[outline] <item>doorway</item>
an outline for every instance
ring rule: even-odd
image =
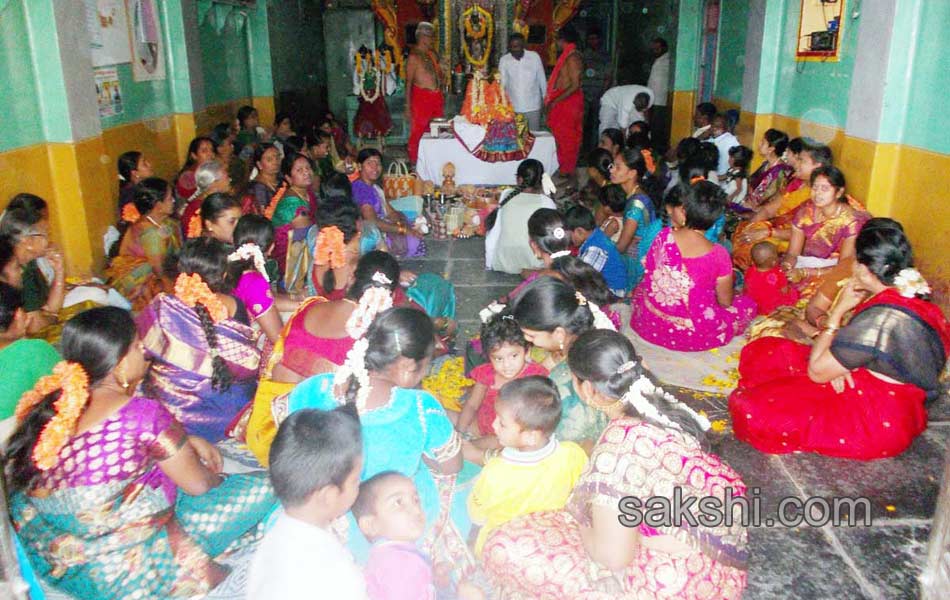
[[[698,102],[708,102],[712,101],[714,91],[716,62],[718,45],[720,6],[720,0],[707,0],[704,7],[702,33],[700,52],[700,67],[698,91]]]

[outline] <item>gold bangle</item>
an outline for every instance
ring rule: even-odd
[[[826,327],[822,329],[822,333],[828,333],[833,334],[841,327],[835,326],[826,326]]]

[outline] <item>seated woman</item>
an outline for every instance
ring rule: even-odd
[[[359,178],[352,183],[352,198],[360,208],[362,217],[368,223],[372,223],[385,234],[387,245],[390,251],[398,257],[418,257],[426,255],[426,248],[421,233],[415,229],[404,214],[392,208],[378,184],[382,171],[382,156],[379,151],[371,148],[365,148],[359,152],[357,159],[359,166]]]
[[[334,176],[324,187],[325,200],[320,206],[316,215],[317,229],[314,253],[314,261],[311,278],[315,294],[323,297],[328,300],[338,300],[343,298],[360,256],[361,232],[360,210],[349,200],[342,187],[338,188],[337,183],[341,186],[345,183],[348,191],[349,184],[345,177],[341,175],[342,179]]]
[[[393,305],[393,295],[397,292],[400,273],[399,265],[391,255],[375,250],[361,258],[358,264],[353,282],[342,299],[330,301],[317,297],[306,300],[288,320],[262,373],[247,428],[246,443],[262,465],[267,465],[270,445],[276,432],[274,399],[291,391],[298,383],[311,376],[334,371],[343,364],[349,351],[376,314]]]
[[[901,226],[891,219],[871,219],[858,235],[852,278],[844,285],[812,347],[781,338],[761,338],[746,345],[739,359],[739,385],[728,401],[736,437],[769,454],[801,451],[866,460],[899,455],[925,429],[927,420],[926,402],[940,394],[939,378],[950,351],[950,325],[937,306],[924,299],[931,290],[913,266],[911,247]],[[843,317],[853,311],[852,319],[844,326]]]
[[[65,273],[62,253],[49,242],[50,228],[46,203],[40,198],[27,194],[20,194],[13,199],[0,218],[0,236],[5,236],[14,246],[13,260],[19,271],[15,280],[9,278],[5,281],[20,290],[28,319],[27,334],[32,337],[42,337],[50,341],[56,339],[61,330],[58,326],[62,317],[69,317],[63,310],[65,295]],[[45,259],[45,264],[51,272],[49,276],[39,265],[40,258]]]
[[[236,133],[232,125],[222,122],[214,127],[211,136],[216,143],[216,159],[226,170],[234,189],[244,189],[247,184],[248,171],[246,163],[237,156],[235,148]]]
[[[542,265],[530,244],[527,221],[539,209],[557,210],[553,200],[542,192],[542,179],[545,174],[543,165],[535,159],[526,159],[519,164],[516,177],[517,187],[509,191],[502,199],[492,218],[487,219],[486,225],[490,225],[485,240],[485,257],[487,269],[514,274],[518,274],[525,270],[539,269]]]
[[[257,528],[277,503],[265,472],[221,476],[221,454],[204,439],[187,435],[178,421],[157,399],[141,392],[137,385],[149,368],[129,312],[115,308],[98,308],[79,314],[63,327],[63,361],[19,402],[17,409],[18,426],[5,455],[10,497],[10,515],[32,565],[41,577],[74,597],[86,599],[123,599],[138,595],[163,598],[203,595],[223,581],[229,570],[213,561],[226,550],[241,547],[241,537]]]
[[[789,145],[787,162],[795,169],[794,177],[780,194],[764,204],[745,222],[739,224],[732,238],[732,255],[734,264],[744,272],[751,264],[751,248],[760,241],[770,241],[783,253],[787,250],[792,230],[791,221],[797,208],[811,197],[809,183],[814,170],[822,166],[831,166],[833,157],[830,148],[816,143],[792,140]],[[801,152],[794,153],[799,147]]]
[[[165,271],[165,262],[168,257],[177,253],[181,246],[178,223],[171,218],[174,208],[174,201],[171,188],[164,180],[157,178],[148,178],[136,185],[133,202],[123,209],[122,220],[125,229],[119,244],[117,255],[112,258],[106,271],[107,283],[131,302],[133,310],[137,312],[150,302],[155,294],[172,290],[172,283]]]
[[[275,241],[274,254],[282,281],[286,269],[287,255],[291,234],[295,241],[306,239],[307,230],[313,225],[313,219],[317,205],[317,197],[310,189],[313,183],[313,164],[309,158],[301,154],[287,154],[282,163],[283,182],[289,187],[279,200],[272,211],[264,213],[270,218],[275,230]]]
[[[201,220],[199,215],[203,200],[213,193],[232,194],[232,183],[228,172],[223,163],[216,160],[211,160],[198,167],[195,172],[196,190],[187,200],[181,213],[180,218],[182,233],[184,238],[198,237],[201,231]]]
[[[610,154],[613,160],[617,160],[620,154],[623,152],[625,144],[624,132],[616,128],[606,128],[600,135],[598,148],[607,150]]]
[[[197,185],[195,176],[197,168],[203,164],[215,159],[216,155],[216,144],[210,137],[201,136],[195,138],[190,142],[186,161],[175,180],[175,192],[179,200],[186,201],[190,199],[197,190]]]
[[[728,489],[734,498],[746,496],[746,487],[736,472],[708,450],[704,438],[711,423],[653,384],[629,340],[619,333],[599,330],[582,334],[571,347],[567,358],[582,401],[610,419],[564,510],[539,512],[510,521],[491,534],[483,548],[484,568],[497,598],[696,598],[739,599],[747,583],[747,531],[737,519],[730,527],[682,526],[653,528],[645,523],[629,528],[617,508],[622,500],[634,498],[645,504],[658,497],[673,502],[672,490],[681,490],[684,497],[714,497],[723,502]]]
[[[147,356],[154,363],[143,384],[150,397],[160,400],[182,423],[187,431],[214,442],[220,441],[238,414],[252,400],[256,388],[260,354],[257,344],[257,334],[251,329],[247,310],[243,303],[226,293],[230,288],[227,278],[229,246],[211,238],[203,237],[187,241],[179,257],[179,274],[173,294],[159,294],[139,316],[137,322]]]
[[[192,219],[193,223],[200,223],[200,228],[189,225],[189,238],[194,239],[203,237],[216,239],[220,242],[233,245],[233,233],[242,215],[240,204],[233,196],[223,193],[213,193],[205,198],[198,213],[196,213],[196,218]]]
[[[756,209],[771,202],[784,191],[794,173],[794,168],[783,160],[789,141],[788,135],[778,129],[770,129],[765,132],[758,148],[759,152],[765,159],[762,163],[749,177],[749,191],[745,202],[746,206]]]
[[[255,146],[252,158],[253,169],[251,179],[242,196],[241,207],[244,214],[255,214],[264,215],[274,202],[275,195],[278,201],[286,190],[286,183],[280,180],[280,171],[281,159],[279,150],[271,143],[262,143]],[[270,213],[273,213],[274,208],[270,208]]]
[[[810,182],[813,197],[797,208],[792,219],[792,232],[788,249],[781,263],[789,278],[799,290],[804,290],[835,268],[839,263],[849,267],[854,258],[854,247],[857,234],[870,216],[863,208],[854,206],[845,192],[845,176],[840,170],[832,166],[823,166],[813,171]],[[842,273],[841,279],[847,279],[847,273]]]
[[[40,378],[51,373],[54,367],[60,360],[59,354],[50,344],[42,340],[25,339],[27,318],[22,308],[22,300],[19,290],[6,283],[0,283],[0,369],[4,374],[4,384],[0,388],[0,444],[5,442],[8,429],[2,425],[3,421],[13,416],[15,407],[23,394],[32,388]],[[0,265],[4,255],[12,253],[12,247],[7,240],[0,238]]]
[[[117,167],[119,182],[119,202],[118,207],[120,215],[125,205],[134,201],[134,186],[145,179],[152,177],[154,173],[150,162],[140,151],[128,151],[119,156],[117,163]]]
[[[723,346],[745,330],[756,314],[756,305],[750,298],[734,293],[732,262],[725,248],[706,239],[705,233],[724,211],[724,194],[718,186],[708,181],[698,181],[681,192],[684,204],[671,210],[672,228],[665,228],[658,235],[645,258],[645,277],[633,293],[632,304],[631,328],[646,341],[671,349],[682,351],[699,351]]]
[[[610,183],[610,166],[613,161],[613,156],[608,150],[601,148],[596,148],[587,155],[587,165],[588,182],[580,193],[580,203],[593,211],[600,226],[605,218],[600,211],[602,189]]]
[[[542,276],[527,286],[514,301],[511,310],[527,341],[548,353],[541,365],[548,369],[552,380],[557,385],[562,404],[562,417],[556,431],[557,439],[576,442],[589,452],[606,424],[606,419],[599,413],[581,402],[573,386],[569,367],[566,358],[571,346],[580,335],[595,327],[595,312],[602,312],[568,283],[552,277]],[[597,327],[612,328],[610,320],[598,319]]]
[[[453,486],[463,463],[459,437],[441,405],[429,393],[416,389],[428,369],[434,347],[434,329],[429,318],[422,312],[406,308],[392,308],[376,317],[365,336],[348,354],[346,362],[335,374],[329,373],[309,378],[295,388],[288,398],[288,413],[303,409],[331,410],[342,404],[352,405],[359,414],[364,444],[362,481],[383,471],[393,470],[414,479],[427,525],[423,546],[429,548],[433,561],[459,567],[467,554],[465,543],[471,526],[465,504],[467,494]],[[347,544],[358,561],[365,560],[369,545],[350,515]]]
[[[643,278],[643,269],[639,253],[638,244],[649,224],[656,219],[655,206],[650,192],[641,186],[647,182],[648,164],[645,157],[649,155],[647,150],[636,148],[628,148],[615,158],[611,172],[611,182],[621,187],[627,199],[627,205],[624,212],[623,225],[616,243],[617,250],[626,257],[628,271],[628,279],[634,286]],[[651,182],[656,180],[650,178]]]
[[[246,306],[251,317],[271,343],[277,343],[283,324],[280,313],[294,310],[303,298],[295,298],[282,294],[275,294],[266,265],[266,259],[274,246],[274,226],[264,217],[256,215],[244,215],[238,222],[233,233],[235,250],[228,257],[232,280],[236,283],[232,294]]]

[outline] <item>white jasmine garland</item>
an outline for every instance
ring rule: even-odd
[[[543,173],[541,178],[542,184],[542,190],[545,195],[552,196],[558,191],[552,179],[547,172]]]
[[[589,308],[593,316],[593,326],[597,329],[604,329],[614,331],[616,331],[616,327],[607,315],[603,311],[600,307],[593,303],[588,303]]]
[[[372,286],[366,289],[360,298],[358,305],[351,314],[346,323],[345,328],[349,336],[354,339],[362,338],[378,314],[392,307],[392,295],[390,289]],[[378,272],[374,277],[379,274],[391,284],[387,277]]]
[[[261,250],[256,243],[245,243],[238,248],[228,256],[228,261],[233,262],[243,260],[253,259],[254,267],[268,282],[270,280],[266,271],[264,258]]]
[[[371,389],[368,372],[365,366],[365,356],[368,349],[368,341],[365,337],[357,341],[347,354],[344,364],[338,368],[335,373],[333,386],[337,398],[340,404],[345,404],[347,387],[349,380],[351,376],[356,378],[358,385],[356,400],[356,408],[359,413],[364,412]]]
[[[627,393],[620,399],[626,404],[632,405],[640,415],[658,424],[678,430],[683,430],[679,425],[664,415],[645,397],[649,394],[659,394],[672,405],[681,408],[694,419],[703,431],[708,431],[712,425],[705,416],[699,414],[687,405],[678,401],[671,393],[654,386],[647,376],[643,375],[631,385]],[[621,365],[621,370],[627,365]]]
[[[561,250],[563,251],[559,251],[555,252],[550,255],[552,261],[562,257],[570,256],[570,254],[571,254],[569,250]]]
[[[919,271],[914,268],[906,268],[901,270],[894,280],[894,286],[903,297],[908,298],[913,298],[918,295],[926,295],[931,293],[931,288]]]
[[[498,314],[505,310],[506,306],[496,301],[490,304],[479,312],[479,317],[482,323],[486,323],[496,314]]]

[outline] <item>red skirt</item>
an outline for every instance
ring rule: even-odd
[[[417,160],[419,142],[427,129],[431,120],[443,116],[444,108],[444,97],[440,91],[427,89],[413,85],[410,91],[410,108],[411,112],[410,135],[408,141],[408,152],[410,160],[414,165]]]
[[[855,385],[838,394],[830,384],[819,384],[812,381],[807,372],[810,347],[783,338],[767,337],[750,342],[742,351],[739,364],[739,386],[730,396],[729,405],[736,437],[764,452],[778,454],[796,451],[813,452],[830,456],[868,460],[901,454],[926,427],[925,391],[912,385],[884,381],[861,367],[851,372]]]
[[[575,171],[582,140],[582,130],[584,110],[584,101],[582,91],[578,90],[569,97],[550,106],[547,119],[548,125],[555,139],[557,156],[559,164],[559,171],[564,174],[571,174]]]
[[[355,134],[360,137],[376,137],[388,135],[392,129],[393,125],[389,110],[384,99],[381,95],[372,102],[368,102],[360,97],[358,110],[354,122]]]

